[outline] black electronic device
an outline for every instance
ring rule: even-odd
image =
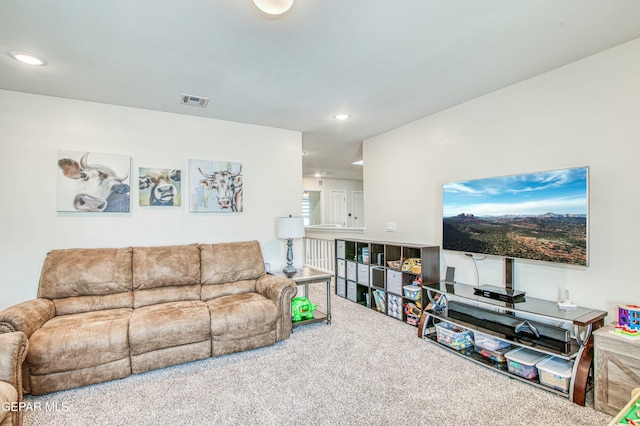
[[[474,294],[484,297],[502,301],[504,302],[513,303],[521,302],[525,300],[525,292],[513,289],[508,289],[500,287],[488,285],[482,285],[474,288]]]

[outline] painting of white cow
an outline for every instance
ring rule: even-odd
[[[243,183],[242,164],[237,162],[202,160],[189,160],[190,207],[190,212],[212,212],[231,213],[243,211]]]
[[[181,171],[175,169],[141,168],[139,170],[139,206],[181,206]]]
[[[130,191],[129,178],[131,167],[131,156],[80,151],[59,150],[57,164],[59,170],[57,184],[57,211],[64,212],[130,212]]]

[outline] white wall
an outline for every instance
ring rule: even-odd
[[[49,249],[73,247],[111,247],[253,240],[260,241],[265,259],[274,267],[283,267],[286,255],[286,244],[275,237],[276,217],[301,213],[300,195],[302,188],[301,134],[293,131],[152,111],[12,92],[0,90],[0,154],[3,164],[0,173],[1,230],[0,235],[0,309],[35,296],[43,259]],[[126,154],[132,157],[132,209],[130,214],[100,213],[56,213],[57,149]],[[202,159],[241,162],[243,166],[244,188],[244,213],[188,213],[188,159]],[[138,207],[137,176],[139,167],[177,168],[183,170],[182,207]],[[301,244],[297,244],[295,258],[302,262]]]
[[[444,182],[580,166],[590,166],[590,267],[574,267],[537,262],[515,261],[515,286],[533,296],[557,301],[560,289],[569,288],[572,301],[581,305],[609,311],[608,321],[617,320],[617,303],[640,303],[639,283],[640,235],[637,222],[640,208],[640,38],[628,43],[468,102],[365,141],[363,145],[364,163],[365,209],[367,217],[367,238],[441,245],[442,187]],[[467,257],[444,251],[441,260],[442,271],[447,265],[456,267],[456,281],[475,284],[475,269]],[[494,259],[478,262],[481,283],[503,285],[503,261]],[[389,220],[397,223],[397,233],[386,233],[386,224]]]

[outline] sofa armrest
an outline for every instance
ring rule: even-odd
[[[25,333],[19,332],[4,333],[0,335],[0,399],[4,404],[4,408],[9,407],[9,413],[4,412],[11,415],[11,421],[7,424],[18,425],[22,425],[22,411],[13,409],[15,406],[6,404],[18,403],[22,402],[23,395],[22,376],[23,363],[26,357],[29,345],[28,339]],[[3,422],[9,421],[4,419]]]
[[[14,417],[18,416],[17,409],[15,405],[18,401],[18,395],[16,389],[8,383],[0,380],[0,425],[9,424],[7,425],[19,424],[15,421]]]
[[[0,311],[0,334],[20,331],[25,333],[29,337],[46,322],[55,316],[55,306],[51,300],[42,298],[37,298],[20,303]]]
[[[20,394],[21,387],[21,376],[22,366],[27,354],[29,343],[28,339],[25,333],[19,332],[6,333],[0,334],[0,381],[8,382],[17,389]]]
[[[256,285],[257,292],[270,299],[273,299],[281,313],[278,326],[276,340],[283,340],[290,336],[292,327],[291,316],[291,302],[297,292],[297,286],[293,280],[272,275],[265,275],[258,278]]]

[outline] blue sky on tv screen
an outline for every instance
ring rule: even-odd
[[[527,215],[538,215],[547,213],[564,214],[575,214],[586,215],[588,208],[588,167],[558,170],[449,183],[443,184],[443,217],[456,216],[463,213],[479,216]]]

